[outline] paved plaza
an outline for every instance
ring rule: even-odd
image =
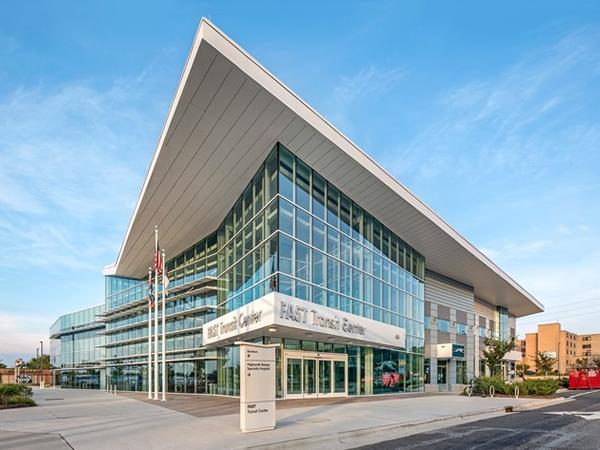
[[[0,449],[121,449],[212,449],[260,447],[329,448],[348,448],[378,441],[387,435],[394,436],[405,435],[505,414],[502,410],[506,405],[521,408],[539,407],[558,400],[540,400],[504,398],[470,398],[454,395],[422,395],[358,401],[318,402],[281,402],[277,412],[277,428],[272,431],[244,434],[239,431],[239,416],[236,412],[236,399],[207,396],[174,397],[165,403],[141,401],[124,395],[112,395],[103,391],[56,389],[35,390],[34,397],[39,406],[35,407],[0,411]],[[201,414],[205,407],[207,414]]]

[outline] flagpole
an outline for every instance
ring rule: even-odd
[[[148,398],[151,399],[152,397],[152,355],[151,351],[152,337],[151,333],[152,317],[152,311],[151,307],[152,301],[151,297],[152,281],[152,271],[149,267],[149,279],[148,294],[149,298],[148,301],[148,377]]]
[[[166,317],[165,319],[166,313],[165,299],[166,293],[166,283],[165,260],[165,252],[163,248],[162,253],[162,396],[161,400],[166,402],[166,390],[167,376],[166,353]]]
[[[158,400],[159,365],[158,361],[158,302],[155,300],[154,331],[155,329],[154,338],[154,359],[155,363],[154,368],[154,400]],[[158,251],[158,226],[155,226],[155,256]],[[155,285],[158,286],[158,276],[157,272],[159,267],[155,267],[156,278]]]

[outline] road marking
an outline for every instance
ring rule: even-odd
[[[590,391],[588,391],[571,396],[568,398],[577,398],[586,395],[595,393],[600,391],[594,390]]]
[[[562,412],[545,412],[545,414],[562,415],[571,415],[575,416],[580,417],[587,420],[600,420],[600,411],[598,412],[575,411],[566,411]]]

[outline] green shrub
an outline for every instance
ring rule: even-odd
[[[520,390],[522,395],[543,396],[548,396],[554,394],[559,388],[559,381],[555,379],[537,379],[533,380],[527,380],[518,384],[520,384]]]
[[[534,379],[516,383],[508,383],[501,379],[496,377],[480,377],[474,379],[474,384],[475,394],[485,394],[489,396],[490,386],[493,386],[496,394],[513,396],[515,392],[515,387],[519,387],[519,396],[549,396],[555,393],[559,387],[559,381],[554,379]]]
[[[559,380],[559,386],[562,388],[568,388],[569,386],[569,379],[566,377],[561,377]]]
[[[33,399],[30,398],[26,396],[17,395],[9,398],[7,406],[13,407],[20,406],[35,406],[36,404]]]
[[[505,384],[503,380],[497,377],[480,377],[474,379],[474,386],[476,394],[489,394],[490,386],[493,386],[496,393],[500,394],[504,393],[506,388]]]
[[[24,399],[31,400],[33,393],[31,388],[27,386],[19,384],[0,384],[0,405],[5,407],[11,405],[14,398]]]

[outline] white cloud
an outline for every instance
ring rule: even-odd
[[[12,257],[0,259],[0,267],[11,267],[17,270],[30,266],[98,271],[113,257],[130,213],[158,135],[166,101],[154,95],[165,79],[163,71],[153,66],[156,76],[150,78],[148,70],[134,77],[117,79],[106,88],[95,87],[89,82],[73,82],[56,88],[22,87],[0,101],[0,136],[0,177],[2,184],[0,191],[0,244]]]
[[[545,305],[545,310],[542,314],[526,317],[517,321],[517,330],[522,335],[526,332],[535,331],[538,323],[553,322],[560,322],[563,328],[576,333],[596,333],[600,332],[600,266],[600,253],[594,251],[586,255],[582,255],[576,264],[569,264],[569,259],[563,262],[559,261],[555,264],[550,261],[545,264],[532,265],[519,270],[519,279],[528,290]]]
[[[403,67],[384,68],[370,65],[349,76],[342,76],[331,97],[327,116],[341,129],[347,134],[352,135],[352,121],[350,117],[366,104],[378,102],[380,98],[393,90],[405,77],[407,72]]]
[[[342,77],[340,82],[334,90],[334,100],[341,106],[346,106],[362,98],[373,95],[382,95],[396,87],[406,74],[406,70],[400,67],[388,69],[382,69],[371,65],[350,76],[346,76]]]
[[[572,234],[572,231],[570,227],[560,224],[557,229],[558,233],[569,236],[570,235]]]
[[[590,155],[596,155],[600,138],[600,127],[597,121],[580,112],[586,109],[595,110],[595,101],[588,88],[597,83],[598,74],[593,69],[600,55],[600,43],[599,34],[588,28],[567,35],[554,44],[530,53],[501,73],[487,79],[471,81],[442,93],[438,105],[424,129],[407,140],[396,141],[388,152],[390,163],[400,177],[412,177],[416,172],[424,183],[439,176],[454,179],[468,177],[472,183],[487,179],[492,175],[531,177],[532,180],[544,175],[548,166],[566,164],[574,160],[583,161]]]
[[[48,330],[61,310],[97,302],[102,290],[101,268],[115,257],[156,142],[176,77],[164,71],[175,68],[170,64],[156,65],[133,77],[124,77],[105,84],[79,80],[58,86],[24,86],[0,99],[0,180],[0,246],[5,257],[0,257],[0,278],[5,286],[0,298],[0,357],[11,363],[16,356],[33,356],[40,339],[48,338]]]
[[[537,239],[531,241],[516,243],[512,242],[506,243],[499,248],[482,247],[481,251],[492,259],[512,260],[519,258],[525,258],[539,253],[549,248],[553,243],[551,240]]]
[[[36,348],[38,348],[41,339],[44,343],[44,353],[49,353],[50,349],[48,338],[48,329],[55,319],[47,316],[29,314],[25,315],[0,312],[0,357],[6,364],[12,364],[16,356],[28,358],[36,355]]]

